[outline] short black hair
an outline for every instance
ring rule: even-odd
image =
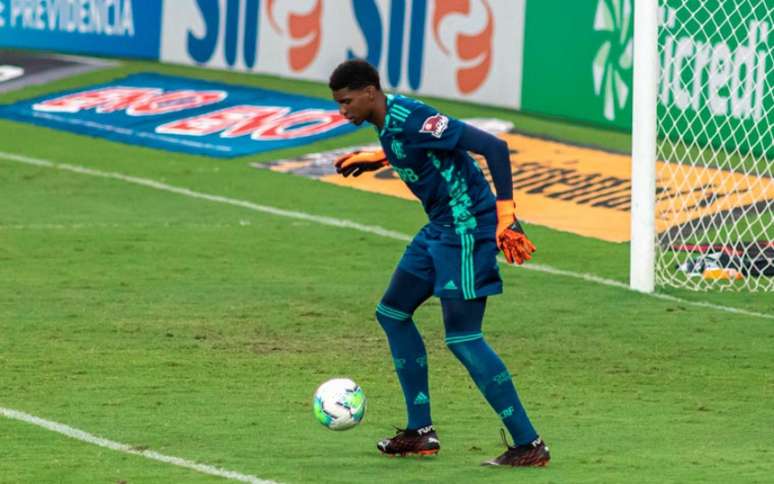
[[[334,91],[345,88],[352,90],[362,89],[370,85],[375,87],[379,90],[381,90],[379,75],[378,71],[370,64],[366,61],[361,59],[351,59],[338,65],[332,73],[329,80],[329,88]]]

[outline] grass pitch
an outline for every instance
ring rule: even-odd
[[[280,217],[102,178],[0,160],[0,405],[63,423],[109,439],[179,457],[282,482],[645,482],[769,482],[774,472],[774,408],[774,321],[642,295],[565,276],[503,267],[506,293],[490,300],[484,331],[510,369],[530,415],[555,457],[547,469],[480,469],[479,462],[500,452],[499,421],[444,344],[439,304],[432,299],[416,315],[428,349],[433,413],[444,448],[435,459],[388,459],[377,454],[374,443],[404,421],[403,401],[384,337],[372,315],[405,243],[362,232]],[[248,163],[374,139],[370,130],[308,147],[229,161],[157,151],[0,120],[0,151],[146,178],[204,193],[379,226],[411,235],[425,222],[419,204],[248,167]],[[0,483],[216,482],[222,479],[83,443],[26,423],[0,418]],[[626,282],[628,246],[597,241],[530,225],[539,263]],[[316,84],[145,63],[128,63],[121,67],[0,96],[0,103],[147,70],[275,88],[327,97],[327,88]],[[362,385],[370,402],[364,423],[349,432],[326,431],[312,418],[311,393],[326,378],[348,374]],[[513,120],[523,131],[620,150],[627,148],[627,136],[532,118],[502,110],[437,101],[436,106],[458,116],[496,116]],[[774,315],[774,298],[765,294],[707,294],[668,290],[669,295]]]

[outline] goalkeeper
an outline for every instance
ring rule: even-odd
[[[329,86],[342,114],[356,126],[366,121],[376,128],[383,149],[375,152],[353,152],[336,160],[336,170],[344,176],[355,176],[390,165],[421,202],[430,220],[408,245],[376,310],[376,317],[386,334],[407,407],[408,423],[393,436],[378,442],[377,447],[382,453],[394,455],[422,454],[429,455],[439,452],[440,444],[431,420],[426,349],[413,319],[414,311],[432,295],[440,297],[447,346],[467,369],[478,387],[511,434],[514,444],[501,455],[483,464],[514,466],[544,466],[550,459],[548,449],[535,431],[521,403],[507,368],[481,334],[487,297],[503,292],[496,257],[501,249],[508,262],[522,264],[535,250],[516,219],[508,146],[503,140],[447,116],[418,101],[403,96],[386,94],[381,90],[378,72],[365,61],[355,59],[340,64],[330,76]],[[496,199],[480,169],[467,151],[484,155],[491,173],[497,194]]]

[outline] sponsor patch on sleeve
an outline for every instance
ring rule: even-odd
[[[439,113],[425,119],[419,131],[421,133],[429,133],[436,138],[440,138],[447,128],[449,123],[449,121],[447,117]]]

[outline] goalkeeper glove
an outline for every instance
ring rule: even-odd
[[[527,237],[524,232],[515,215],[515,204],[513,200],[497,200],[497,220],[496,239],[498,248],[503,251],[504,256],[509,263],[521,264],[526,260],[531,259],[531,254],[537,249],[534,245]]]
[[[356,151],[348,153],[338,158],[335,162],[336,171],[346,177],[352,175],[356,177],[367,171],[374,171],[388,164],[384,151],[380,149],[375,151]]]

